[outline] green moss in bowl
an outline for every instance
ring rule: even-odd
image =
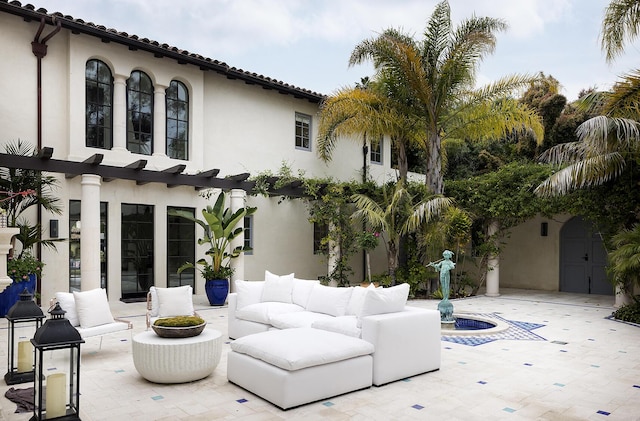
[[[168,338],[185,338],[200,335],[206,326],[206,322],[202,318],[195,316],[177,316],[173,317],[157,319],[151,327],[158,336]]]
[[[198,326],[206,322],[203,319],[197,316],[177,316],[173,317],[161,318],[154,322],[154,326],[171,327],[185,327]]]

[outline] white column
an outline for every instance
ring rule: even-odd
[[[615,287],[615,298],[614,307],[617,308],[633,303],[632,295],[624,290],[621,284],[617,283]]]
[[[19,233],[19,228],[13,228],[15,227],[8,228],[2,227],[4,228],[0,228],[0,292],[4,291],[5,288],[12,283],[12,279],[8,276],[7,271],[7,256],[12,246],[11,240],[13,236]]]
[[[333,273],[336,268],[338,264],[338,258],[340,251],[340,247],[338,243],[330,239],[328,246],[327,269],[329,277]],[[329,286],[336,287],[338,286],[338,282],[333,279],[329,281]],[[330,222],[328,229],[329,233],[333,233],[336,227]]]
[[[126,151],[126,121],[127,117],[126,94],[126,76],[122,75],[114,75],[114,82],[113,107],[113,150]]]
[[[81,183],[82,187],[81,204],[81,232],[80,236],[81,252],[81,290],[90,290],[100,287],[100,195],[101,177],[93,174],[83,174]]]
[[[493,254],[489,256],[487,264],[486,285],[486,296],[493,297],[500,296],[499,289],[499,254],[493,255]],[[492,238],[496,235],[499,229],[499,222],[493,220],[488,227],[488,236],[491,241],[497,241]]]
[[[239,209],[245,207],[246,192],[241,189],[232,189],[230,197],[230,208],[232,213],[236,212]],[[234,273],[232,277],[232,281],[237,279],[244,280],[245,278],[245,274],[244,270],[245,268],[244,253],[242,253],[236,258],[231,260],[231,267],[234,268]],[[234,249],[235,247],[242,246],[244,242],[244,235],[240,235],[231,242],[231,248]],[[244,219],[239,221],[237,227],[244,227]],[[234,282],[230,282],[230,290],[234,292]]]
[[[156,85],[154,90],[153,131],[153,156],[166,156],[166,90],[167,86],[160,85]]]

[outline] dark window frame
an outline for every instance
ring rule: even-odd
[[[104,149],[111,149],[113,145],[113,98],[114,82],[111,70],[107,64],[97,59],[91,59],[86,62],[85,69],[85,146],[90,147]]]
[[[176,159],[189,160],[189,92],[185,84],[176,80],[172,80],[169,87],[167,88],[165,97],[166,107],[166,153],[168,157]],[[184,133],[183,138],[180,135]]]
[[[153,118],[154,108],[154,87],[151,78],[144,72],[136,69],[127,80],[127,93],[126,97],[127,107],[127,115],[126,148],[133,153],[145,155],[152,155],[154,150],[153,146],[154,142],[153,133],[154,122]],[[147,89],[140,85],[149,85]]]

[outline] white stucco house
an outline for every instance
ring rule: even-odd
[[[44,235],[67,239],[54,250],[42,249],[42,259],[46,264],[40,287],[43,298],[52,297],[56,291],[106,287],[110,300],[142,298],[150,285],[173,286],[192,283],[197,293],[204,293],[203,279],[176,275],[176,268],[186,260],[203,256],[195,241],[198,235],[193,226],[167,216],[169,208],[187,208],[197,213],[209,202],[198,195],[203,188],[216,187],[231,191],[231,206],[257,206],[258,212],[247,220],[247,239],[255,251],[235,261],[235,278],[262,279],[265,269],[281,274],[294,272],[298,278],[314,279],[327,273],[327,261],[314,251],[314,231],[303,202],[247,195],[248,176],[270,171],[276,173],[283,163],[308,177],[332,177],[338,180],[360,179],[364,165],[374,180],[383,181],[396,176],[391,164],[389,142],[383,141],[379,149],[366,151],[356,142],[340,142],[330,164],[320,160],[315,152],[318,112],[323,95],[162,43],[122,32],[13,1],[0,0],[0,73],[3,87],[0,99],[0,145],[20,139],[48,152],[27,162],[58,177],[63,210],[62,215],[41,214],[42,226],[54,228]],[[576,245],[571,233],[561,234],[571,218],[561,217],[553,220],[533,220],[515,229],[509,243],[518,242],[518,247],[507,247],[500,261],[500,286],[552,290],[570,290],[592,281],[592,266],[575,269],[574,256],[585,262],[582,247],[593,247],[592,243]],[[374,274],[387,268],[382,252],[372,263]],[[23,165],[1,153],[0,166]],[[364,279],[362,265],[355,263],[355,279]],[[570,285],[566,283],[567,270],[577,279]],[[589,229],[577,227],[582,236]]]

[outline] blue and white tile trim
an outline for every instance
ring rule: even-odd
[[[499,340],[523,340],[546,341],[546,339],[536,334],[532,331],[546,325],[541,324],[519,321],[508,320],[503,318],[496,313],[464,313],[467,315],[475,316],[498,321],[508,324],[510,326],[506,330],[492,334],[479,334],[476,336],[467,336],[443,335],[441,340],[471,346],[476,346]]]

